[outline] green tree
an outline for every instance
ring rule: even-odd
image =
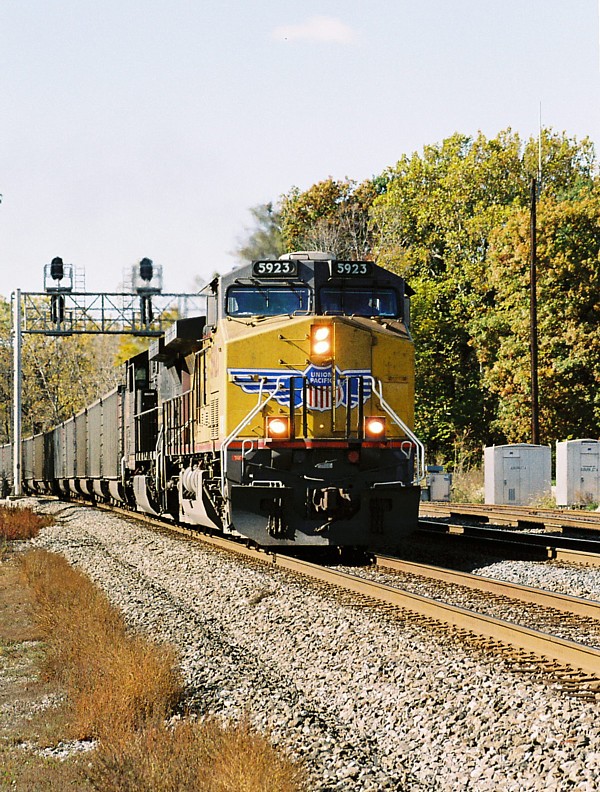
[[[545,195],[538,206],[537,267],[539,358],[540,426],[541,441],[600,436],[600,187],[578,191],[576,200],[563,200]],[[487,288],[494,301],[473,324],[475,344],[482,367],[482,384],[496,397],[498,405],[494,426],[510,443],[528,441],[530,434],[529,266],[529,211],[516,210],[508,222],[493,233],[487,263]]]
[[[303,192],[294,187],[282,198],[281,210],[283,239],[287,251],[302,250],[321,250],[329,252],[342,259],[362,259],[371,255],[371,233],[369,223],[369,213],[374,200],[386,187],[387,179],[382,177],[357,184],[350,180],[336,181],[331,178],[320,182]]]
[[[529,183],[537,168],[538,140],[532,139],[523,144],[519,136],[508,129],[489,141],[480,133],[475,139],[457,133],[438,145],[426,146],[422,153],[402,157],[396,167],[387,171],[387,190],[374,200],[371,217],[377,261],[407,278],[416,293],[413,302],[413,330],[416,348],[417,374],[416,418],[418,431],[427,444],[431,457],[440,454],[449,459],[456,438],[468,436],[473,447],[504,439],[502,424],[495,419],[500,406],[498,391],[484,388],[486,359],[477,349],[477,327],[483,310],[491,323],[496,309],[493,292],[487,284],[488,252],[493,231],[505,225],[517,210],[525,210],[529,201]],[[542,141],[544,194],[550,196],[576,196],[592,186],[594,178],[594,149],[589,141],[580,142],[545,130]]]

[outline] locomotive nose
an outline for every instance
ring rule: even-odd
[[[357,511],[358,504],[354,505],[350,493],[346,490],[332,486],[309,491],[310,495],[310,499],[315,515],[324,516],[329,519],[340,519],[347,518]]]

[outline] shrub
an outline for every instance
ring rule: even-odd
[[[28,507],[14,507],[0,506],[0,537],[7,541],[16,540],[26,540],[37,536],[40,530],[45,527],[52,524],[53,520],[50,516],[38,514]]]

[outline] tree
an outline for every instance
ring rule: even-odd
[[[69,418],[110,390],[118,383],[118,369],[113,365],[118,341],[116,337],[77,335],[65,338],[37,335],[24,335],[22,358],[23,381],[22,394],[22,424],[24,433],[44,431]]]
[[[577,200],[560,200],[552,196],[544,196],[538,206],[537,266],[540,412],[541,442],[579,437],[597,437],[600,433],[600,195],[600,187],[579,191]],[[497,397],[498,407],[494,425],[509,442],[527,442],[530,436],[529,265],[529,212],[521,209],[515,211],[507,224],[493,233],[487,263],[487,287],[494,303],[473,324],[477,353],[482,366],[482,385]]]
[[[500,406],[498,390],[484,388],[485,355],[478,353],[478,323],[484,308],[491,324],[495,311],[494,296],[487,279],[488,251],[493,233],[507,223],[517,210],[525,211],[529,200],[529,183],[537,168],[538,140],[530,139],[525,145],[516,133],[506,130],[490,141],[480,134],[474,139],[457,133],[438,145],[424,147],[423,153],[402,157],[396,167],[387,171],[387,190],[374,200],[371,217],[377,261],[407,278],[416,293],[413,302],[413,331],[415,339],[417,370],[416,428],[427,443],[430,455],[451,456],[453,438],[464,436],[467,430],[473,447],[504,439],[503,424],[495,419]],[[581,143],[545,129],[542,140],[544,191],[547,196],[573,197],[593,186],[595,163],[592,144],[587,140]]]
[[[302,192],[297,188],[292,188],[282,199],[282,236],[287,250],[323,250],[343,259],[360,260],[371,255],[371,235],[369,225],[369,212],[374,200],[387,184],[385,179],[368,180],[358,185],[350,180],[338,181],[329,178]]]
[[[236,251],[236,256],[244,262],[248,262],[259,259],[276,259],[284,252],[281,228],[281,212],[270,203],[256,205],[249,210],[254,220],[254,227],[247,231],[246,239],[240,245]]]

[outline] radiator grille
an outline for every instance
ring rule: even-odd
[[[211,439],[214,439],[218,438],[219,432],[219,402],[218,397],[210,401],[210,425]]]

